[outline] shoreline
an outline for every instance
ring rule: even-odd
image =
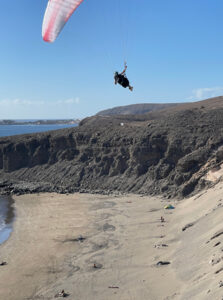
[[[4,196],[0,195],[0,202],[1,200],[0,207],[0,245],[4,243],[9,238],[11,233],[13,230],[13,223],[15,219],[14,202],[11,196]]]
[[[221,277],[220,270],[213,278],[213,273],[221,267],[221,260],[211,266],[209,262],[211,254],[216,259],[220,249],[213,245],[221,241],[217,239],[212,243],[211,236],[221,228],[221,199],[223,187],[220,183],[217,187],[185,200],[168,202],[160,197],[153,198],[148,196],[130,195],[125,196],[84,194],[63,195],[51,193],[18,196],[14,197],[17,216],[12,235],[5,243],[0,246],[0,260],[8,262],[6,266],[0,267],[0,298],[9,300],[40,299],[54,299],[55,295],[64,290],[71,296],[67,299],[96,300],[112,299],[131,300],[154,300],[219,299],[221,292],[218,283]],[[166,203],[174,205],[175,210],[164,210]],[[159,219],[164,216],[164,223]],[[184,230],[186,224],[191,224]]]

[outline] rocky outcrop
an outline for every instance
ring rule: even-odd
[[[0,187],[2,192],[12,192],[16,193],[46,191],[68,192],[81,191],[108,193],[112,191],[157,194],[161,193],[168,197],[177,196],[184,197],[209,184],[204,177],[208,170],[221,164],[223,159],[223,107],[210,107],[206,108],[200,105],[200,107],[187,107],[182,110],[170,110],[160,115],[149,114],[138,117],[134,116],[100,117],[94,117],[82,121],[79,127],[44,133],[4,138],[0,139]]]

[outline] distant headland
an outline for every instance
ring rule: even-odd
[[[81,119],[52,119],[48,120],[46,119],[42,119],[40,120],[0,120],[0,125],[43,125],[60,124],[79,124],[80,120]]]

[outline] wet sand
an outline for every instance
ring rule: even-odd
[[[14,202],[12,198],[10,197],[4,196],[0,196],[0,244],[6,241],[9,237],[12,231],[12,229],[14,218],[14,208],[13,206]]]
[[[221,272],[215,273],[223,267],[221,247],[223,246],[223,234],[213,238],[216,232],[223,230],[222,223],[223,185],[219,184],[215,188],[181,202],[171,201],[175,208],[174,210],[164,210],[165,201],[160,198],[142,197],[136,195],[114,196],[91,195],[87,194],[63,195],[51,194],[29,195],[15,197],[15,203],[17,214],[13,233],[8,241],[0,246],[0,260],[7,261],[8,265],[0,267],[0,299],[16,300],[33,299],[54,299],[56,294],[64,289],[70,295],[67,299],[96,300],[114,299],[133,300],[208,299],[221,299],[222,290],[220,286]],[[165,222],[160,221],[160,216],[164,217]]]

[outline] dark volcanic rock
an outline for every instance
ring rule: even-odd
[[[182,230],[183,231],[184,231],[193,226],[195,224],[193,223],[189,223],[183,227]]]
[[[168,109],[143,115],[135,115],[104,117],[97,116],[83,120],[79,127],[50,132],[4,138],[0,138],[0,190],[5,193],[21,193],[47,191],[54,191],[62,193],[68,193],[77,191],[86,192],[109,193],[113,191],[155,194],[163,193],[166,197],[179,196],[186,196],[210,183],[204,180],[204,176],[210,169],[217,168],[223,162],[223,96],[215,99],[194,103],[175,106]]]
[[[168,265],[171,263],[167,261],[160,261],[158,262],[157,262],[156,266],[159,266]]]

